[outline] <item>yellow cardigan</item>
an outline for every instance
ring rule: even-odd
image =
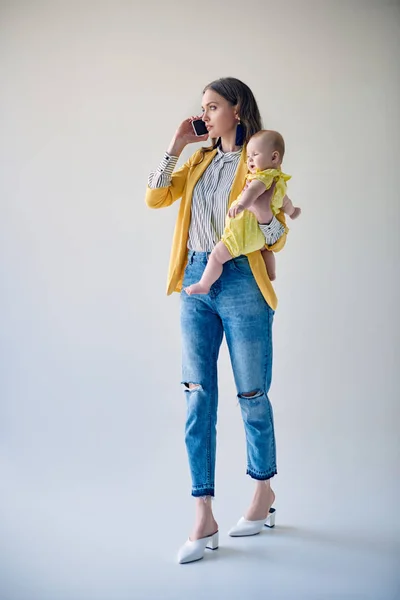
[[[184,272],[187,262],[187,245],[191,211],[191,203],[194,187],[216,154],[217,150],[205,153],[204,158],[201,162],[201,151],[197,150],[182,167],[173,173],[170,186],[153,189],[147,187],[146,196],[146,203],[148,207],[156,209],[171,206],[177,199],[182,198],[176,223],[170,259],[167,287],[167,295],[181,291]],[[258,250],[247,255],[252,272],[259,287],[268,305],[275,311],[277,304],[277,297],[267,274],[265,264],[260,251]],[[239,163],[229,197],[229,207],[240,194],[245,184],[248,171],[245,151],[243,151]],[[276,253],[284,247],[288,230],[286,226],[284,213],[280,212],[275,216],[285,227],[285,232],[273,246],[265,246]]]

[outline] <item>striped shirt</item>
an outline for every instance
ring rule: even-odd
[[[189,229],[188,248],[195,251],[210,252],[221,238],[224,231],[230,193],[241,154],[241,150],[234,152],[224,152],[218,147],[216,155],[194,187],[191,206],[191,220]],[[170,186],[172,174],[179,158],[166,153],[156,171],[149,174],[148,185],[151,189]],[[274,216],[270,224],[259,226],[265,236],[267,245],[272,245],[281,237],[285,230],[283,225]]]

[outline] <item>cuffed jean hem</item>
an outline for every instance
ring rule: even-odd
[[[208,487],[210,488],[197,488],[192,490],[192,496],[195,497],[211,496],[214,497],[215,493],[214,488]]]
[[[246,474],[250,476],[252,478],[256,480],[261,480],[259,481],[267,480],[271,478],[277,474],[277,470],[276,469],[268,473],[261,473],[252,471],[248,469],[247,468]]]

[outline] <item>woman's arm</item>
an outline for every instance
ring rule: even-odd
[[[182,196],[190,167],[191,158],[179,169],[175,172],[172,172],[179,157],[171,156],[166,154],[155,172],[150,173],[146,193],[145,200],[148,207],[156,209],[170,206],[174,202]]]
[[[162,160],[157,169],[149,174],[148,181],[148,187],[154,189],[164,187],[168,187],[171,182],[173,172],[178,160],[178,156],[174,156],[166,152]]]
[[[266,239],[266,248],[271,251],[275,252],[279,252],[285,246],[288,230],[286,226],[285,215],[280,211],[272,220],[269,224],[258,224],[263,233]]]
[[[196,136],[192,127],[192,120],[197,117],[192,117],[191,119],[187,119],[181,123],[174,135],[163,159],[155,172],[150,173],[147,188],[145,200],[147,205],[151,208],[161,208],[169,206],[174,202],[182,197],[183,192],[192,161],[192,157],[179,169],[175,173],[173,170],[184,147],[189,143],[204,141],[208,139],[208,134],[204,136]]]

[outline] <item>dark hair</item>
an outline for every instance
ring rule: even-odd
[[[246,144],[253,135],[262,129],[262,122],[258,106],[254,96],[250,88],[245,83],[235,78],[227,77],[215,80],[206,86],[203,91],[203,95],[207,90],[211,89],[224,98],[233,106],[238,106],[238,115],[244,131],[244,144]],[[220,143],[220,139],[212,138],[212,146],[202,148],[203,152],[213,151]]]

